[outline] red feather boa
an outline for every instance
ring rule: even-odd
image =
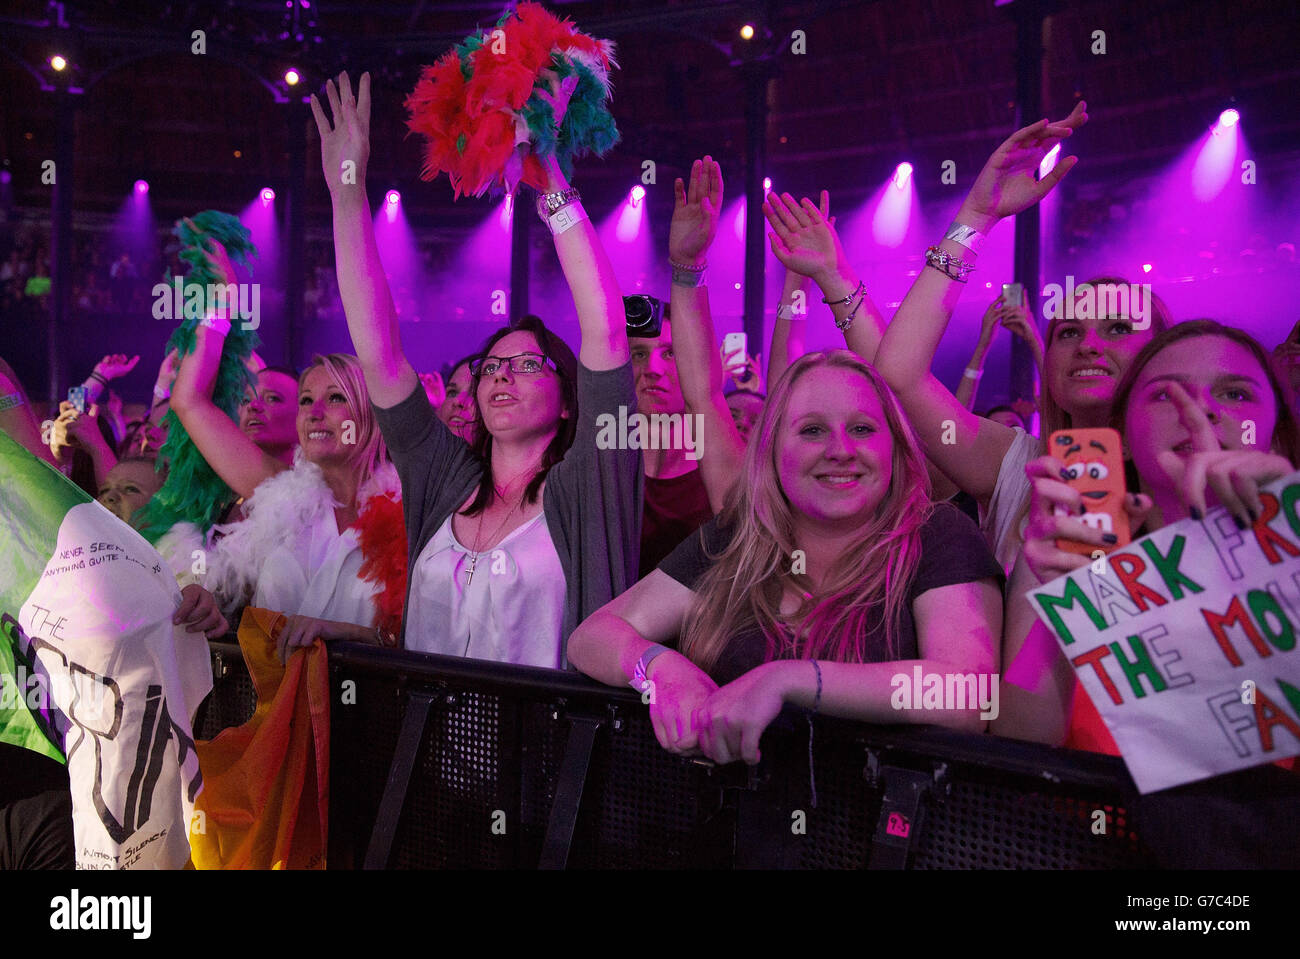
[[[401,501],[389,493],[371,497],[354,524],[363,558],[360,575],[363,580],[381,585],[382,589],[375,597],[376,624],[386,636],[396,637],[400,634],[407,583],[408,544]]]

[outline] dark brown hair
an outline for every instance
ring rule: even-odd
[[[538,470],[526,488],[524,496],[529,505],[536,503],[540,489],[550,468],[559,463],[572,444],[576,435],[578,412],[577,379],[578,360],[566,343],[546,327],[540,318],[530,314],[499,330],[486,341],[477,356],[487,356],[496,343],[511,333],[520,331],[533,333],[543,354],[554,363],[561,387],[561,407],[569,412],[569,417],[558,420],[556,433],[545,451]],[[483,464],[484,469],[474,501],[461,514],[471,516],[483,511],[491,502],[495,494],[491,469],[491,454],[493,438],[484,421],[481,405],[475,402],[475,437],[471,449]],[[471,387],[476,399],[481,376],[473,375]]]

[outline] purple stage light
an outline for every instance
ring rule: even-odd
[[[148,182],[142,179],[138,179],[134,184],[134,191],[138,194],[143,194],[148,193],[149,187]]]
[[[385,201],[388,205],[397,205],[400,201],[400,193],[396,190],[390,190],[386,192]]]
[[[506,194],[498,217],[498,221],[501,228],[506,231],[510,231],[512,224],[514,198],[514,194]]]
[[[632,188],[629,195],[631,204],[635,207],[640,205],[646,194],[644,187],[638,184]]]
[[[11,171],[7,170],[0,171],[0,184],[10,184],[12,177]]]
[[[269,187],[261,189],[259,196],[264,206],[274,201],[275,197],[275,193],[273,189]]]
[[[49,62],[51,67],[56,71],[61,72],[67,67],[67,61],[62,55],[55,55],[51,57]]]
[[[772,181],[770,177],[765,177],[763,183],[763,188],[765,194],[771,191],[772,187]]]
[[[904,161],[896,167],[893,177],[894,185],[900,190],[905,189],[913,172],[913,167],[910,162]]]
[[[1061,144],[1058,142],[1043,158],[1040,162],[1038,174],[1040,180],[1046,177],[1054,168],[1059,160],[1061,151]]]
[[[1240,114],[1235,108],[1229,108],[1222,111],[1219,117],[1219,125],[1225,128],[1230,128],[1236,125],[1240,119]]]
[[[1142,269],[1144,273],[1150,273],[1153,268],[1153,264],[1148,262],[1142,265]]]
[[[284,77],[285,83],[290,86],[295,86],[300,80],[300,75],[298,71],[291,68],[285,72]]]

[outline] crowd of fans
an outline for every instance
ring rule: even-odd
[[[720,761],[758,761],[760,734],[785,704],[868,721],[926,723],[1119,753],[1059,652],[1036,691],[1003,685],[1001,716],[990,727],[975,708],[902,712],[890,707],[891,677],[899,671],[999,675],[1040,630],[1023,593],[1089,561],[1056,545],[1063,539],[1106,549],[1114,536],[1077,521],[1081,501],[1044,439],[1060,428],[1115,427],[1132,455],[1126,509],[1135,536],[1222,504],[1244,528],[1260,517],[1259,487],[1299,465],[1300,324],[1269,345],[1213,320],[1179,321],[1157,300],[1142,323],[1126,315],[1050,320],[1043,335],[1023,300],[1000,295],[987,305],[976,353],[955,391],[930,373],[935,352],[986,236],[1003,220],[1041,201],[1073,166],[1072,158],[1039,181],[1041,157],[1088,121],[1082,102],[1065,119],[1026,126],[996,148],[892,319],[878,309],[840,243],[825,192],[816,201],[773,192],[764,206],[772,250],[787,274],[766,366],[715,342],[706,271],[725,189],[719,164],[704,156],[678,184],[667,249],[672,295],[628,305],[576,190],[552,161],[540,205],[577,312],[581,340],[569,345],[532,315],[500,329],[470,358],[406,355],[363,184],[369,132],[368,77],[354,95],[346,74],[328,85],[329,110],[312,98],[332,204],[337,285],[356,355],[320,355],[303,371],[250,362],[246,398],[235,423],[212,400],[230,316],[210,315],[198,328],[194,352],[164,357],[147,403],[122,403],[110,386],[141,358],[107,355],[85,379],[85,409],[66,402],[45,432],[7,369],[0,427],[76,479],[128,523],[165,482],[167,463],[157,459],[169,408],[230,491],[214,527],[176,530],[158,542],[182,583],[224,614],[208,635],[224,633],[248,604],[286,613],[280,655],[322,638],[579,671],[611,685],[654,683],[649,713],[664,748]],[[1028,343],[1042,384],[1039,398],[974,413],[984,356],[1001,329]],[[830,317],[845,337],[845,349],[804,353],[805,328]],[[39,256],[5,265],[27,296],[48,272]],[[400,500],[405,541],[366,536]],[[196,577],[188,560],[195,544],[211,551],[206,574]],[[232,280],[234,271],[217,243],[211,265]],[[332,175],[347,160],[359,160],[355,181]]]

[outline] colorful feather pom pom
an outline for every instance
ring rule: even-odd
[[[362,579],[381,587],[374,599],[376,608],[376,625],[388,636],[400,636],[407,584],[407,540],[400,494],[395,495],[390,493],[371,497],[361,511],[354,525],[358,532],[358,542],[364,558],[359,572]]]
[[[236,496],[201,455],[173,410],[169,410],[164,421],[168,434],[158,458],[168,463],[169,473],[162,487],[141,512],[141,532],[151,542],[156,542],[177,522],[190,521],[206,532]],[[248,230],[235,216],[210,209],[178,223],[174,231],[181,244],[180,259],[192,267],[184,280],[187,302],[194,287],[202,288],[202,302],[208,307],[207,291],[225,281],[215,273],[207,255],[210,239],[222,243],[232,261],[248,266],[248,257],[257,255]],[[244,364],[259,342],[256,333],[235,322],[226,337],[212,397],[214,404],[234,420],[238,420],[238,407],[252,378]],[[167,342],[166,350],[178,349],[181,358],[195,349],[195,329],[203,316],[185,316]]]
[[[557,18],[536,2],[524,2],[498,22],[496,29],[473,35],[424,70],[416,87],[406,100],[409,130],[427,138],[422,177],[429,181],[446,171],[456,194],[480,196],[490,189],[512,192],[520,181],[540,191],[546,189],[545,177],[539,157],[555,156],[567,177],[575,158],[589,153],[604,155],[620,138],[607,104],[611,91],[610,70],[617,67],[612,43],[579,33],[570,21]],[[577,81],[557,136],[554,113],[544,94],[551,93],[551,83],[573,77]]]

